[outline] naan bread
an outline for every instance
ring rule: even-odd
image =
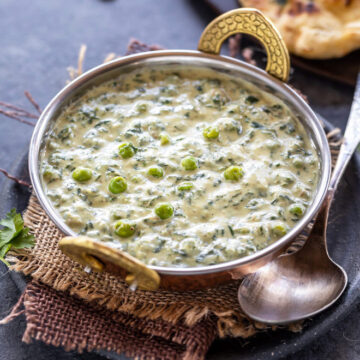
[[[354,50],[360,48],[360,0],[251,0],[240,0],[242,6],[250,8],[257,8],[270,18],[274,23],[282,35],[288,48],[291,53],[307,58],[318,59],[324,59],[337,57],[341,57]]]

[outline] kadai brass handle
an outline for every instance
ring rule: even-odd
[[[245,8],[230,11],[214,19],[204,30],[200,38],[198,46],[198,50],[206,53],[218,55],[222,45],[225,40],[232,35],[239,33],[251,35],[261,42],[265,49],[267,54],[267,65],[265,70],[273,76],[285,82],[288,80],[290,69],[290,60],[287,48],[280,34],[272,22],[259,11],[255,9]]]
[[[160,284],[160,277],[157,272],[149,268],[143,263],[130,255],[118,249],[109,246],[84,236],[72,237],[68,236],[59,241],[59,247],[62,252],[73,260],[98,272],[109,272],[118,275],[125,270],[127,274],[125,280],[129,285],[142,290],[157,290]]]

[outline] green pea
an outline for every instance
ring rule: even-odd
[[[50,170],[47,169],[43,171],[43,177],[46,178],[51,178],[53,176],[53,172]]]
[[[92,177],[92,170],[85,168],[80,167],[78,168],[77,168],[73,171],[72,176],[73,179],[79,182],[84,182],[90,180]]]
[[[164,176],[164,172],[162,168],[158,166],[154,166],[149,168],[147,174],[156,178],[160,178]]]
[[[141,104],[137,104],[136,108],[139,113],[143,113],[147,111],[147,104],[145,103],[139,103]]]
[[[115,177],[110,181],[108,188],[110,192],[114,194],[118,194],[123,192],[126,191],[127,187],[127,185],[126,181],[123,177],[119,176]]]
[[[192,156],[186,156],[181,162],[182,167],[186,170],[189,171],[194,170],[198,167],[197,162],[197,160]]]
[[[174,210],[171,204],[167,203],[159,203],[155,208],[155,213],[159,218],[164,220],[169,218],[174,215],[173,214]]]
[[[275,224],[272,228],[272,230],[274,234],[279,236],[283,236],[287,233],[287,229],[285,225],[280,223]]]
[[[248,234],[250,233],[250,229],[246,227],[243,227],[238,230],[240,234],[244,234],[242,235]]]
[[[241,167],[235,166],[229,166],[224,172],[224,177],[227,181],[228,180],[236,181],[243,177],[244,173],[243,169]]]
[[[180,184],[179,183],[178,190],[181,191],[188,191],[192,189],[194,185],[192,184],[194,183],[188,182],[184,182]]]
[[[130,143],[123,143],[119,145],[118,150],[119,148],[119,153],[123,159],[127,159],[133,157],[136,151],[136,148]]]
[[[304,166],[305,164],[303,159],[300,157],[294,157],[292,162],[294,166],[294,167],[299,168],[305,167]]]
[[[289,207],[289,211],[290,213],[299,217],[303,215],[305,210],[303,206],[300,204],[293,204]]]
[[[121,220],[117,222],[114,227],[115,229],[115,233],[119,236],[125,238],[132,236],[135,232],[136,225],[132,223],[123,221],[124,220]]]
[[[59,175],[57,171],[53,170],[50,168],[46,168],[43,172],[43,177],[48,181],[55,180],[59,178]]]
[[[163,134],[160,134],[160,143],[163,147],[163,145],[167,145],[170,141],[170,138],[168,134],[165,133],[161,133]]]
[[[219,135],[219,131],[217,127],[215,126],[211,126],[206,128],[203,130],[203,136],[208,139],[216,139]]]

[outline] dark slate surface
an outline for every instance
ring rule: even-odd
[[[0,99],[30,108],[22,93],[28,89],[43,108],[48,102],[65,83],[67,66],[76,64],[79,46],[84,42],[89,46],[84,68],[89,68],[100,63],[108,52],[124,53],[130,37],[135,37],[147,43],[157,43],[169,48],[186,48],[195,49],[202,30],[212,17],[212,13],[203,8],[199,1],[170,0],[144,1],[136,0],[128,1],[118,0],[110,1],[88,0],[31,0],[1,0],[0,5]],[[350,109],[353,89],[300,71],[296,69],[290,82],[307,95],[313,108],[335,125],[343,128]],[[358,305],[347,318],[328,333],[318,338],[311,346],[288,358],[286,360],[312,359],[351,360],[360,358],[360,318]],[[31,359],[104,359],[97,355],[66,353],[60,349],[56,349],[37,342],[31,345],[20,343],[25,324],[23,318],[18,318],[10,324],[0,327],[0,360]],[[9,169],[16,163],[26,149],[32,131],[30,127],[0,116],[0,166]],[[19,297],[19,291],[7,273],[4,266],[0,264],[0,317],[4,316]],[[4,184],[4,178],[0,176],[0,189]],[[0,200],[6,194],[1,194]]]

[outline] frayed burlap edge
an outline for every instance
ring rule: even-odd
[[[203,359],[207,350],[217,335],[214,317],[206,319],[196,324],[194,328],[188,328],[181,325],[175,327],[162,321],[154,322],[115,312],[111,312],[93,304],[89,307],[79,299],[71,299],[67,293],[60,292],[33,280],[28,286],[8,316],[0,321],[0,325],[8,323],[21,314],[25,314],[27,325],[22,340],[28,344],[35,340],[42,341],[46,344],[64,348],[65,351],[76,351],[80,353],[84,351],[104,350],[114,352],[138,359],[150,360],[163,359],[177,359],[188,360]],[[64,324],[74,324],[73,321],[78,322],[84,333],[80,330],[64,331]],[[102,332],[103,340],[95,335],[101,328],[106,329]],[[64,310],[73,307],[68,313],[69,318],[62,315]],[[129,335],[130,342],[126,341]],[[72,321],[73,316],[77,317]],[[129,328],[129,332],[124,330]]]

